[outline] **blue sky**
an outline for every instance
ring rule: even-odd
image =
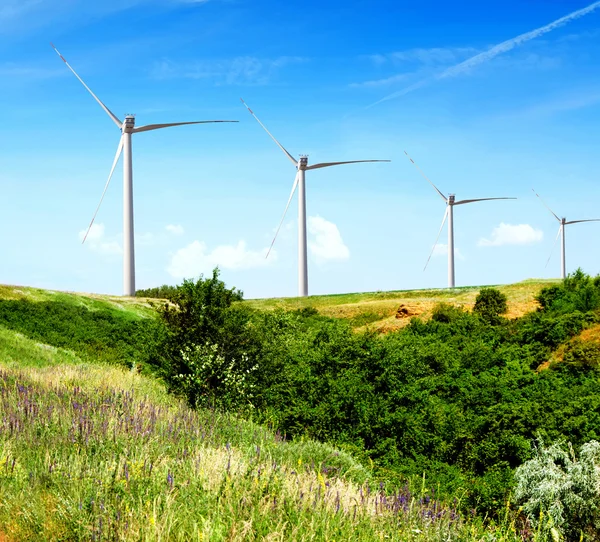
[[[573,0],[491,0],[487,2],[315,1],[179,0],[0,0],[0,184],[0,231],[4,232],[0,282],[66,290],[119,294],[122,290],[122,170],[119,165],[88,241],[80,243],[100,196],[119,140],[119,131],[50,48],[51,40],[78,73],[115,114],[136,113],[138,124],[216,119],[239,119],[239,124],[191,126],[138,134],[133,137],[137,288],[176,283],[220,266],[224,280],[252,297],[293,296],[297,290],[296,204],[294,200],[269,260],[264,258],[291,189],[295,169],[239,102],[241,96],[292,155],[309,154],[311,162],[391,158],[391,163],[337,167],[307,172],[307,213],[309,217],[309,292],[314,294],[446,286],[445,231],[426,271],[422,272],[444,214],[444,203],[404,156],[405,149],[441,191],[463,198],[515,196],[517,201],[479,203],[455,208],[456,285],[494,284],[559,275],[559,246],[545,267],[559,225],[530,190],[533,186],[556,213],[569,219],[600,218],[600,165],[596,157],[600,142],[600,2]],[[567,271],[600,272],[600,223],[567,226]],[[549,28],[551,23],[588,7],[588,11]]]

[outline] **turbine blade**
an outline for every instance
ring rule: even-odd
[[[148,131],[155,130],[163,128],[186,125],[196,124],[213,123],[236,123],[240,121],[224,120],[211,120],[209,121],[201,121],[183,122],[175,123],[155,124],[147,125],[134,128],[133,133],[143,132]]]
[[[545,267],[546,269],[549,263],[556,245],[561,233],[561,228],[559,225],[559,229],[556,237],[554,242],[549,256],[546,263]]]
[[[269,131],[266,127],[258,118],[241,97],[240,99],[241,101],[250,113],[273,140],[279,147],[287,156],[290,160],[296,166],[298,165],[298,161],[295,159],[293,157],[276,139]]]
[[[406,155],[413,164],[421,174],[434,189],[435,189],[445,202],[449,201],[448,200],[444,195],[430,180],[408,154],[406,151],[404,151]]]
[[[495,198],[485,198],[471,199],[458,201],[453,204],[456,205],[465,204],[482,201],[497,200],[515,200],[518,198],[512,197],[497,197]]]
[[[446,207],[446,208],[442,222],[435,241],[424,268],[423,271],[425,271],[436,247],[440,236],[447,218],[448,217],[449,207]]]
[[[383,162],[389,162],[392,160],[356,160],[354,161],[345,161],[339,162],[321,163],[317,164],[306,167],[306,170],[310,170],[328,167],[339,165],[348,164],[360,163]]]
[[[119,159],[123,148],[123,136],[121,136],[117,150],[108,179],[106,183],[99,203],[95,211],[91,221],[82,242],[83,245],[90,231],[104,198],[106,192],[110,182]]]
[[[573,221],[565,222],[565,224],[572,224],[585,222],[589,222],[600,221],[600,219],[587,219],[583,220],[577,220]]]
[[[537,197],[539,198],[542,203],[559,222],[560,224],[561,220],[549,207],[544,201],[539,194],[538,195],[532,187],[532,190]]]
[[[292,188],[289,198],[282,217],[280,222],[278,226],[273,240],[266,255],[267,259],[272,249],[281,227],[291,202],[299,181],[299,172],[297,172]]]
[[[92,91],[69,64],[66,60],[51,42],[51,45],[54,49],[58,55],[63,61],[69,69],[77,78],[104,110],[111,118],[119,128],[122,128],[123,122],[115,115],[108,108]]]

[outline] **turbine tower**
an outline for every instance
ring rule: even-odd
[[[60,53],[52,43],[53,48],[69,69],[73,73],[121,131],[121,136],[111,170],[100,200],[83,240],[85,242],[98,212],[120,156],[123,151],[123,235],[124,263],[123,272],[124,296],[135,296],[135,273],[134,240],[133,195],[132,139],[132,134],[176,126],[195,124],[231,122],[239,122],[219,120],[184,122],[148,125],[135,127],[135,117],[131,115],[126,115],[123,121],[111,112],[108,108],[91,90]]]
[[[298,288],[299,286],[298,296],[308,296],[307,240],[306,229],[306,202],[305,179],[305,171],[346,164],[378,162],[390,162],[390,160],[360,160],[320,163],[312,165],[308,165],[308,156],[302,156],[297,160],[281,145],[258,118],[242,98],[241,100],[250,113],[284,153],[294,165],[297,171],[289,198],[282,217],[275,234],[275,235],[267,254],[267,258],[274,244],[297,187],[298,189]]]
[[[566,218],[560,218],[555,214],[538,194],[532,189],[535,194],[540,200],[542,203],[557,220],[559,223],[559,228],[551,253],[545,266],[547,266],[559,237],[561,237],[561,279],[566,279],[566,253],[565,230],[566,225],[585,222],[591,222],[600,221],[600,219],[590,219],[567,221]]]
[[[500,200],[512,200],[517,199],[511,197],[485,198],[471,199],[456,201],[454,194],[450,194],[447,198],[430,180],[423,172],[405,150],[406,155],[420,173],[442,198],[446,204],[446,208],[440,228],[434,244],[425,265],[424,271],[429,262],[434,251],[446,220],[448,220],[448,288],[455,288],[454,240],[453,206],[467,204],[481,201]]]

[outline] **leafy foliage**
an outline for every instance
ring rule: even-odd
[[[600,398],[597,393],[595,364],[583,362],[586,351],[572,349],[562,364],[552,365],[549,370],[537,372],[537,368],[550,357],[552,351],[596,319],[594,312],[566,312],[553,301],[539,311],[512,321],[500,317],[506,312],[506,297],[492,288],[481,290],[474,313],[446,303],[437,304],[429,321],[414,318],[405,329],[382,336],[353,330],[350,323],[318,315],[316,311],[305,308],[294,311],[254,311],[232,301],[237,297],[220,282],[216,274],[195,284],[184,282],[178,304],[166,306],[162,314],[170,331],[164,351],[170,361],[165,365],[172,388],[183,392],[191,404],[215,404],[224,408],[251,406],[254,419],[271,424],[291,438],[309,437],[341,446],[366,461],[373,461],[381,479],[398,481],[426,472],[443,493],[453,494],[460,488],[467,488],[464,504],[493,513],[504,502],[512,485],[514,469],[531,457],[530,443],[538,434],[549,440],[568,438],[577,446],[600,437]],[[570,299],[571,306],[590,307],[588,288],[596,288],[594,280],[578,275],[564,285],[543,290],[539,299]]]
[[[140,317],[134,313],[114,308],[107,304],[76,304],[70,299],[59,299],[55,301],[31,301],[24,299],[0,300],[0,325],[48,345],[72,350],[85,360],[104,361],[110,363],[116,363],[131,367],[144,364],[156,355],[155,348],[160,339],[162,327],[155,317]]]
[[[245,376],[254,368],[244,348],[244,327],[249,319],[245,309],[234,310],[231,303],[242,300],[242,292],[234,288],[228,289],[219,278],[219,271],[215,269],[211,278],[200,277],[197,281],[186,280],[169,293],[168,301],[157,310],[166,329],[166,336],[160,348],[160,354],[155,361],[172,390],[182,393],[191,405],[212,404],[217,400],[223,406],[233,406],[247,404],[250,385]]]
[[[575,540],[581,539],[585,536],[585,540],[598,540],[600,529],[600,443],[594,440],[582,445],[578,460],[570,442],[567,450],[559,442],[545,448],[541,439],[535,449],[534,457],[519,467],[515,473],[516,486],[515,495],[517,502],[523,503],[523,508],[534,528],[543,535],[543,539],[552,540],[562,539]]]
[[[542,310],[562,314],[568,314],[576,311],[585,313],[600,308],[600,276],[593,278],[587,275],[579,268],[573,273],[568,275],[560,286],[553,286],[548,288],[544,288],[536,298],[540,305]]]
[[[141,289],[136,291],[135,296],[138,297],[154,298],[163,299],[168,299],[174,294],[177,289],[177,286],[166,285],[162,285],[162,286],[145,289]]]
[[[501,316],[508,311],[507,296],[495,288],[482,288],[477,296],[473,310],[474,313],[491,323],[498,323]]]
[[[0,300],[0,325],[37,341],[72,350],[85,360],[98,359],[132,366],[151,362],[173,391],[182,395],[191,406],[213,405],[221,409],[244,410],[257,421],[265,422],[296,443],[310,437],[341,447],[367,464],[372,461],[378,477],[399,486],[426,472],[429,486],[448,496],[463,491],[462,505],[493,513],[501,507],[513,483],[514,470],[532,457],[530,442],[539,435],[547,441],[570,440],[576,450],[590,440],[600,440],[600,399],[597,390],[600,349],[593,344],[571,339],[597,319],[599,281],[577,272],[561,285],[543,289],[539,296],[541,309],[516,320],[501,319],[502,299],[488,289],[474,314],[449,304],[438,304],[430,321],[413,318],[405,329],[382,336],[353,330],[350,323],[322,316],[310,306],[294,310],[257,311],[240,302],[242,293],[223,284],[216,269],[212,276],[176,286],[157,310],[159,318],[142,317],[111,306],[87,301],[78,306],[59,297],[53,301]],[[560,345],[564,361],[539,371]]]

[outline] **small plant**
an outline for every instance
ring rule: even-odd
[[[554,541],[563,540],[597,540],[600,527],[600,442],[591,441],[582,446],[578,460],[570,442],[566,451],[562,443],[555,443],[548,447],[543,447],[543,443],[540,439],[534,451],[534,458],[524,463],[515,472],[516,487],[515,498],[520,502],[532,525],[542,540]]]

